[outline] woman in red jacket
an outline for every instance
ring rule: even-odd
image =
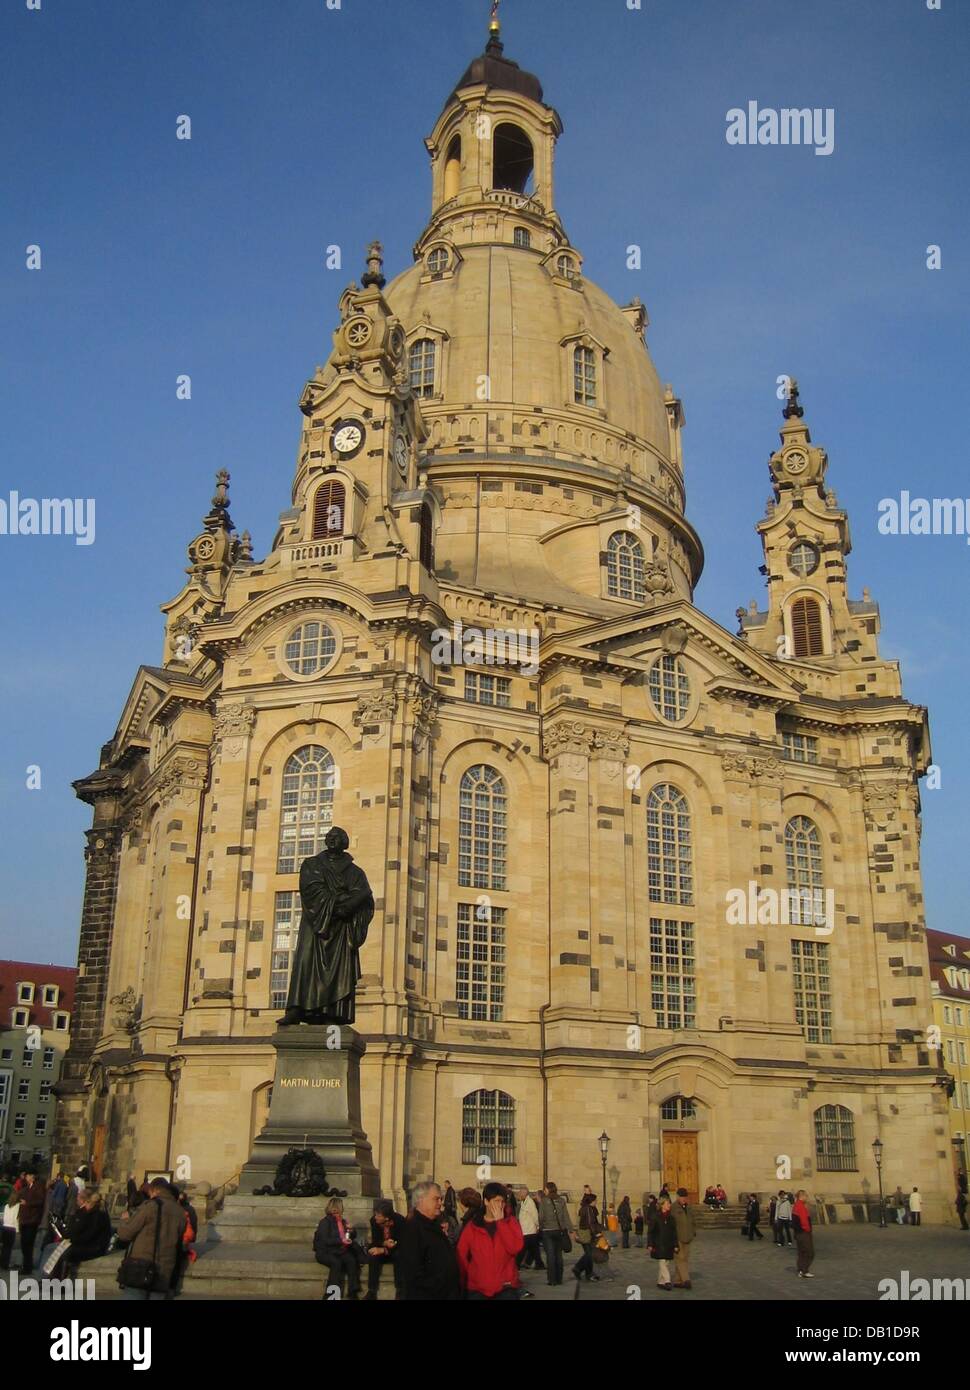
[[[522,1296],[516,1259],[525,1244],[522,1231],[517,1218],[506,1214],[507,1192],[501,1184],[492,1182],[486,1185],[483,1192],[484,1206],[475,1210],[464,1225],[458,1243],[457,1252],[461,1282],[466,1298],[474,1300],[517,1299]]]

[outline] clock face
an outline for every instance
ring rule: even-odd
[[[335,451],[343,457],[350,457],[359,450],[364,440],[364,427],[358,421],[346,420],[338,423],[334,428],[332,439],[332,444]]]
[[[394,448],[394,458],[398,469],[402,476],[406,474],[409,461],[409,447],[407,441],[404,436],[398,435],[395,441]]]

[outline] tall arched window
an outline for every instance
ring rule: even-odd
[[[641,544],[629,531],[618,531],[609,538],[607,550],[607,586],[609,595],[642,602],[646,600],[644,556]]]
[[[785,848],[787,883],[789,898],[789,922],[793,924],[826,925],[821,838],[817,827],[812,820],[804,816],[795,816],[787,824],[785,830]]]
[[[686,796],[671,784],[658,784],[648,793],[647,808],[648,887],[650,901],[688,905],[693,905],[692,848],[690,814]]]
[[[430,397],[435,394],[436,342],[430,338],[422,338],[412,343],[409,353],[409,363],[410,385],[415,394],[420,397]]]
[[[814,1115],[815,1133],[816,1167],[818,1171],[853,1171],[857,1169],[854,1132],[854,1116],[850,1110],[840,1105],[825,1105],[816,1110]]]
[[[534,166],[533,148],[528,136],[516,125],[506,122],[496,126],[493,141],[493,174],[492,185],[494,189],[525,193],[528,189]]]
[[[466,1095],[462,1102],[462,1164],[476,1164],[487,1160],[493,1165],[511,1165],[515,1163],[515,1100],[504,1091],[480,1089]]]
[[[285,764],[282,787],[281,818],[277,873],[296,873],[302,860],[322,850],[324,838],[333,823],[333,803],[336,780],[336,769],[333,757],[324,747],[310,744],[292,754]]]
[[[421,506],[420,521],[419,546],[419,558],[421,565],[430,573],[434,572],[433,515],[431,507],[426,501]]]
[[[501,890],[506,890],[507,821],[507,794],[505,781],[493,767],[478,765],[467,770],[461,779],[459,805],[459,866],[458,881],[460,886]]]
[[[323,483],[317,490],[314,497],[313,514],[312,539],[323,539],[343,536],[345,526],[345,488],[343,482],[332,480]]]
[[[591,407],[597,406],[596,355],[592,348],[580,345],[574,349],[573,361],[574,365],[574,399],[576,403]]]
[[[462,152],[460,135],[455,135],[450,143],[447,154],[444,171],[444,198],[446,202],[459,193],[461,174],[461,158]]]
[[[824,654],[824,647],[820,603],[815,598],[803,597],[792,602],[790,610],[791,633],[795,658],[818,656]]]

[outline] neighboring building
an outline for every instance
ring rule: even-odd
[[[940,1031],[939,1065],[952,1081],[949,1111],[949,1133],[954,1174],[967,1173],[968,1137],[970,1133],[970,939],[930,930],[927,934],[935,1022]]]
[[[0,1164],[36,1163],[48,1171],[51,1165],[55,1107],[54,1086],[60,1075],[63,1058],[69,1047],[77,970],[70,967],[15,961],[0,961]]]
[[[332,355],[305,387],[296,473],[269,554],[257,562],[230,519],[225,473],[189,555],[189,581],[167,604],[162,664],[140,666],[115,734],[77,794],[94,807],[81,929],[78,1022],[61,1089],[60,1150],[79,1159],[103,1143],[107,1178],[172,1166],[216,1184],[238,1173],[264,1120],[298,914],[298,868],[334,823],[345,826],[378,901],[364,957],[356,1026],[365,1039],[362,1114],[386,1192],[396,1198],[427,1174],[473,1183],[483,1154],[500,1176],[576,1189],[599,1171],[601,1130],[625,1191],[723,1181],[732,1193],[772,1187],[780,1163],[831,1203],[859,1201],[877,1185],[871,1141],[883,1139],[887,1174],[917,1174],[930,1218],[950,1211],[943,1094],[924,1034],[932,1017],[920,880],[918,779],[930,761],[926,711],[903,697],[898,663],[879,657],[877,604],[847,593],[848,525],[791,389],[761,534],[768,607],[744,611],[735,636],[692,604],[703,548],[685,513],[681,401],[659,381],[645,342],[646,311],[638,299],[621,308],[591,281],[554,208],[553,153],[562,126],[535,77],[505,59],[496,33],[450,95],[430,137],[432,212],[409,267],[386,287],[376,243],[361,283],[342,292]],[[791,911],[778,923],[729,903],[775,888]],[[755,494],[762,474],[756,464],[736,484]]]

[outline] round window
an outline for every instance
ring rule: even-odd
[[[815,546],[807,542],[797,542],[789,552],[788,560],[789,566],[793,573],[801,577],[808,576],[816,570],[819,562],[819,553]]]
[[[287,667],[296,675],[305,677],[318,674],[331,664],[336,653],[337,639],[332,629],[324,623],[316,621],[308,621],[295,628],[288,637],[284,645],[284,660]]]
[[[690,682],[684,663],[680,657],[669,653],[660,657],[649,670],[648,687],[651,700],[658,714],[664,719],[671,722],[681,722],[687,715],[691,700]]]

